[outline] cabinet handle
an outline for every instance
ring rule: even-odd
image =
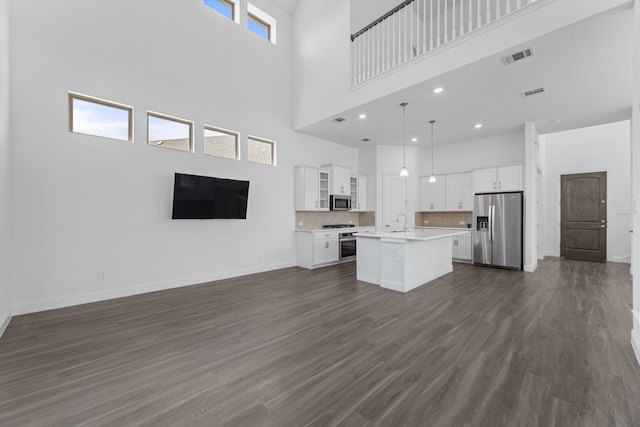
[[[458,205],[458,209],[462,209],[462,202],[459,202]]]
[[[494,190],[497,189],[497,185],[496,182],[493,182],[493,188]]]
[[[316,208],[320,207],[319,206],[319,202],[317,200],[315,203]]]
[[[499,182],[498,185],[498,189],[501,189],[501,182]]]
[[[434,204],[432,201],[430,204],[430,209],[433,210],[434,210]]]
[[[325,242],[325,248],[328,249],[329,247],[329,242],[327,242],[329,241]]]

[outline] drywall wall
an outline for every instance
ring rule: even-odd
[[[10,92],[9,83],[9,40],[10,36],[9,27],[9,0],[0,0],[0,94],[4,94],[0,98],[0,337],[4,331],[11,316],[10,267],[10,228],[10,174],[9,113],[9,96]]]
[[[401,1],[395,0],[350,0],[350,33],[352,34],[358,31],[383,15],[393,9],[401,3]]]
[[[251,2],[277,19],[278,44],[269,43],[246,30],[246,1],[240,1],[240,25],[226,19],[199,1],[171,2],[115,0],[107,2],[22,0],[12,3],[12,91],[11,110],[13,217],[12,275],[14,312],[22,313],[284,267],[294,265],[294,165],[336,163],[358,169],[358,150],[292,132],[292,16],[266,0]],[[170,220],[174,172],[250,180],[248,220]],[[135,127],[133,144],[67,132],[69,90],[134,106]],[[146,145],[146,110],[187,118],[195,123],[195,153],[185,153]],[[203,124],[235,130],[241,133],[241,161],[203,156]],[[246,162],[247,134],[276,140],[277,167]]]
[[[435,145],[433,159],[435,175],[463,172],[467,172],[478,169],[520,164],[524,164],[525,159],[524,142],[524,126],[520,131],[450,144]],[[431,145],[421,145],[422,149],[419,153],[418,170],[419,174],[423,176],[431,175]]]
[[[608,199],[607,260],[618,262],[630,262],[631,198],[630,141],[630,121],[623,121],[609,124],[544,135],[539,137],[540,144],[544,144],[545,157],[545,198],[547,202],[544,208],[545,238],[545,255],[560,256],[560,175],[567,174],[598,171],[607,171]]]
[[[488,31],[479,31],[465,38],[464,42],[450,44],[447,48],[438,49],[414,61],[411,66],[403,66],[356,88],[351,88],[350,41],[351,19],[350,2],[338,0],[300,0],[295,13],[294,76],[294,127],[298,129],[403,89],[436,77],[533,39],[542,35],[630,2],[629,0],[612,0],[605,2],[598,0],[566,0],[559,2],[536,2],[516,19],[508,20]],[[376,5],[387,2],[385,0],[371,0]],[[382,6],[368,6],[378,11]]]
[[[632,145],[631,152],[632,170],[633,228],[632,250],[633,298],[633,327],[631,340],[637,360],[640,364],[640,5],[635,1],[634,10],[633,75],[632,112],[632,122],[631,131]]]

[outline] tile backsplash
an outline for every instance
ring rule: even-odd
[[[318,212],[296,211],[295,228],[299,230],[321,229],[323,225],[334,224],[352,224],[355,226],[375,226],[375,212],[344,212],[340,211]]]
[[[469,211],[462,211],[460,212],[418,212],[415,214],[416,226],[444,227],[467,228],[467,224],[472,224],[473,220],[473,212]]]

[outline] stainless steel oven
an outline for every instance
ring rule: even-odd
[[[351,259],[356,257],[356,238],[353,231],[349,232],[339,233],[339,248],[340,260]]]

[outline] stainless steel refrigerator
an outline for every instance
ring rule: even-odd
[[[473,234],[474,246],[474,264],[484,265],[518,270],[522,270],[523,260],[523,192],[507,192],[505,193],[477,194],[474,201],[474,225],[475,229]]]

